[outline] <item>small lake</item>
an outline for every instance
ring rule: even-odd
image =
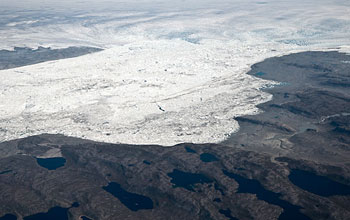
[[[75,207],[79,207],[79,203],[78,202],[74,202],[69,208],[64,208],[57,206],[50,209],[49,210],[48,212],[44,213],[40,213],[29,216],[23,218],[23,220],[68,220],[68,212],[70,208]]]
[[[143,163],[147,165],[150,165],[152,163],[146,160],[144,160]]]
[[[288,177],[291,182],[295,185],[302,189],[317,195],[326,197],[336,195],[350,195],[350,186],[334,181],[324,176],[317,175],[314,173],[307,171],[296,169],[292,169],[289,176]]]
[[[40,213],[29,216],[23,218],[23,220],[68,220],[68,212],[69,208],[56,207],[52,207],[48,212],[44,213]]]
[[[11,214],[7,214],[5,215],[1,217],[0,216],[0,220],[17,220],[17,217],[15,215]]]
[[[66,162],[66,159],[62,157],[56,157],[52,158],[36,158],[37,162],[40,166],[45,168],[49,170],[55,170],[59,168],[64,166]]]
[[[103,187],[103,189],[111,194],[115,197],[119,199],[119,201],[132,211],[136,211],[146,209],[153,209],[153,201],[148,197],[134,193],[129,192],[123,189],[120,184],[119,184],[115,182],[110,182],[108,185]]]
[[[185,148],[186,152],[191,153],[196,153],[196,151],[191,148],[187,146]]]
[[[195,184],[197,184],[210,183],[214,181],[210,179],[209,178],[202,174],[200,174],[185,172],[175,169],[174,168],[173,172],[166,174],[173,179],[171,179],[171,183],[175,184],[174,185],[174,188],[179,187],[181,187],[194,192]]]
[[[12,170],[4,170],[6,171],[2,171],[1,170],[0,175],[5,174],[12,172]]]
[[[224,209],[220,209],[219,212],[220,213],[224,215],[226,217],[231,220],[239,220],[231,215],[231,210],[229,208],[225,210]]]
[[[227,176],[235,180],[239,185],[237,193],[248,193],[255,194],[259,200],[262,200],[270,204],[276,205],[284,209],[278,220],[311,220],[310,218],[300,212],[301,207],[292,204],[284,200],[280,199],[281,194],[270,191],[265,189],[258,180],[244,178],[244,177],[234,173],[231,173],[223,169],[223,173]]]
[[[81,216],[81,218],[80,216],[81,220],[93,220],[85,216]]]
[[[215,198],[213,201],[219,203],[223,201],[219,198]]]
[[[206,163],[210,162],[219,161],[219,160],[215,155],[208,153],[202,153],[200,156],[201,161],[205,162]]]

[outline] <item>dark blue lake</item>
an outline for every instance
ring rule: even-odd
[[[222,200],[220,198],[216,198],[212,201],[220,203]]]
[[[281,194],[277,193],[267,190],[261,185],[259,181],[252,179],[248,179],[241,176],[240,175],[223,170],[223,173],[227,176],[235,180],[239,185],[237,193],[247,193],[256,194],[257,198],[266,202],[270,204],[276,205],[284,209],[278,220],[311,220],[310,218],[300,212],[301,207],[292,204],[284,200],[280,199]]]
[[[9,214],[7,214],[5,215],[1,217],[0,216],[0,220],[17,220],[17,217],[15,215]]]
[[[56,207],[52,207],[48,212],[44,213],[40,213],[29,216],[23,218],[23,220],[68,220],[68,212],[69,208]]]
[[[219,212],[220,213],[224,215],[226,217],[231,220],[239,220],[231,215],[231,211],[232,210],[228,209],[223,210],[225,209],[220,209]]]
[[[191,153],[196,153],[196,151],[191,148],[186,146],[185,148],[186,152]]]
[[[23,220],[68,220],[68,210],[73,207],[79,207],[79,203],[75,202],[68,208],[64,208],[57,206],[50,209],[49,210],[48,212],[44,213],[40,213],[29,216],[23,218]]]
[[[324,176],[320,176],[308,171],[301,170],[297,169],[292,169],[289,176],[288,177],[291,182],[302,189],[315,194],[318,195],[326,197],[336,195],[350,195],[350,186],[334,181]]]
[[[49,170],[55,170],[60,167],[63,167],[65,165],[66,161],[66,159],[62,157],[56,157],[52,158],[36,158],[38,164],[43,167]]]
[[[150,165],[152,163],[146,160],[144,160],[143,163],[147,165]]]
[[[208,163],[208,162],[212,162],[220,160],[214,155],[209,153],[202,153],[200,156],[201,161]]]
[[[81,216],[81,219],[84,220],[93,220],[85,216]]]
[[[119,199],[121,203],[125,205],[128,208],[133,211],[136,211],[144,209],[153,209],[153,201],[148,197],[134,193],[129,192],[123,189],[120,184],[119,184],[115,182],[110,182],[108,185],[103,187],[104,190],[110,193],[114,196]]]
[[[173,179],[171,179],[171,183],[175,184],[174,185],[174,187],[181,187],[186,189],[190,191],[194,191],[195,185],[196,184],[210,183],[214,181],[210,179],[209,178],[202,174],[200,174],[185,172],[175,169],[174,168],[173,172],[166,174]]]

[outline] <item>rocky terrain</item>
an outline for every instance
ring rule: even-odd
[[[280,81],[282,85],[264,90],[273,94],[273,100],[257,106],[265,112],[258,115],[237,118],[241,127],[240,131],[232,135],[224,144],[235,146],[240,145],[247,149],[259,152],[265,152],[275,156],[286,156],[298,159],[303,159],[321,163],[339,166],[345,169],[350,169],[350,132],[350,123],[350,56],[342,53],[334,52],[306,52],[268,59],[263,62],[253,65],[251,70],[248,74],[262,78]]]
[[[100,51],[103,49],[88,47],[70,47],[62,49],[54,49],[42,47],[38,47],[37,49],[33,49],[24,47],[15,47],[13,51],[5,50],[0,50],[0,70],[13,68],[18,67],[35,64],[47,61],[69,58],[75,57],[91,53]]]
[[[347,220],[350,214],[350,56],[336,52],[306,52],[271,58],[256,64],[248,74],[267,79],[282,82],[279,86],[263,89],[275,96],[272,101],[259,105],[263,113],[253,116],[237,117],[241,128],[224,142],[219,144],[198,144],[184,143],[171,147],[103,143],[68,137],[61,135],[46,134],[0,143],[0,219],[61,219],[241,219],[332,219]]]

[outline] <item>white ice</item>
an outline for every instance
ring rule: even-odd
[[[240,128],[234,118],[238,116],[258,113],[257,104],[265,102],[272,98],[270,94],[262,92],[261,88],[275,83],[246,75],[252,65],[267,58],[304,50],[328,50],[336,47],[347,48],[350,42],[349,17],[349,4],[345,1],[325,1],[321,3],[314,1],[295,1],[299,4],[279,1],[254,2],[250,1],[206,1],[201,6],[189,1],[187,6],[162,1],[150,5],[145,1],[139,5],[133,1],[121,5],[122,11],[108,3],[95,5],[86,4],[80,11],[64,11],[65,5],[56,5],[51,10],[58,15],[54,18],[28,11],[26,20],[16,14],[22,15],[23,10],[16,11],[9,2],[6,9],[0,17],[4,21],[0,27],[0,48],[11,48],[18,46],[49,46],[56,47],[79,46],[97,46],[106,50],[75,58],[53,61],[12,69],[0,71],[0,142],[41,133],[57,133],[100,141],[136,144],[151,144],[172,145],[183,142],[205,143],[222,141]]]

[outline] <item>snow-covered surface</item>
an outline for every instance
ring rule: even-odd
[[[102,3],[91,2],[84,4],[77,10],[72,10],[74,3],[34,0],[30,6],[14,5],[19,2],[4,0],[0,12],[0,48],[12,48],[16,46],[49,46],[58,48],[72,46],[96,46],[106,49],[100,52],[79,57],[54,61],[12,69],[0,71],[0,142],[41,133],[58,133],[100,141],[139,144],[152,144],[171,145],[182,142],[220,142],[240,127],[233,117],[258,113],[257,104],[271,100],[271,95],[261,91],[262,87],[270,86],[275,83],[246,75],[251,65],[266,58],[306,50],[326,50],[340,46],[343,51],[349,51],[350,35],[349,3],[345,1],[292,1],[277,1],[271,0],[263,2],[241,1],[203,1],[200,6],[193,1],[182,1],[184,5],[168,1],[142,1],[138,4],[133,1],[117,4],[118,1]],[[47,10],[38,12],[41,6]]]
[[[258,90],[269,82],[244,75],[249,67],[241,54],[229,49],[221,50],[175,40],[158,40],[132,44],[108,49],[101,52],[70,59],[50,62],[2,71],[0,75],[0,111],[1,119],[0,124],[3,129],[0,137],[5,140],[37,133],[59,133],[102,141],[145,144],[154,143],[169,145],[181,142],[215,142],[223,140],[225,136],[239,128],[233,117],[241,115],[258,113],[255,105],[271,98],[269,94]],[[215,47],[223,48],[223,44]],[[221,56],[227,57],[224,61]]]

